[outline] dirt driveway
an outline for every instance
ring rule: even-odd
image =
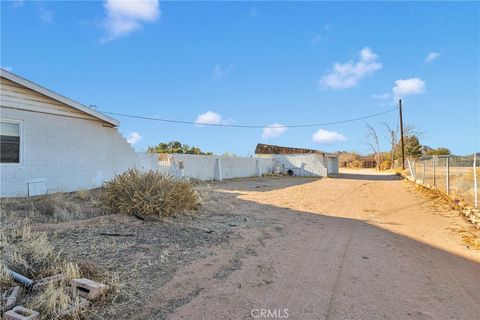
[[[321,180],[301,178],[291,179],[284,178],[250,179],[214,184],[207,210],[225,210],[245,218],[256,217],[265,222],[264,227],[253,226],[247,223],[235,225],[237,238],[215,246],[211,255],[194,261],[178,269],[167,283],[153,291],[142,311],[140,318],[197,319],[257,319],[268,318],[311,319],[477,319],[480,312],[480,252],[468,248],[462,240],[462,233],[479,234],[454,211],[442,206],[436,206],[411,190],[396,175],[380,174],[371,171],[344,172],[339,178]],[[168,301],[181,301],[176,308],[170,308],[168,313],[160,312]]]

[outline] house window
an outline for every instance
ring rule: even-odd
[[[20,163],[20,150],[21,129],[20,122],[6,121],[2,120],[0,123],[0,163]]]

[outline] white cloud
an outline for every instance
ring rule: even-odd
[[[425,90],[425,81],[424,81],[419,78],[412,78],[408,79],[403,79],[397,80],[395,81],[395,85],[392,90],[395,97],[395,99],[403,97],[409,95],[415,95],[422,94]]]
[[[204,113],[199,115],[198,115],[195,121],[195,123],[200,124],[223,124],[221,115],[212,111],[208,111]]]
[[[317,132],[312,135],[312,138],[313,142],[321,144],[331,144],[337,142],[342,142],[347,140],[347,138],[343,135],[339,133],[322,129],[319,129]]]
[[[391,94],[389,93],[385,93],[381,94],[372,94],[371,97],[372,99],[381,100],[386,100],[390,98],[391,96]]]
[[[287,127],[286,127],[283,125],[276,123],[273,124],[268,126],[263,129],[263,131],[262,138],[265,140],[278,137],[282,135],[287,131]]]
[[[439,58],[440,57],[440,53],[436,52],[430,52],[425,59],[424,62],[427,63],[431,62]]]
[[[220,64],[216,64],[213,69],[212,73],[213,77],[218,79],[222,78],[228,74],[229,73],[233,71],[234,67],[234,65],[230,64],[228,66],[224,67]]]
[[[108,42],[130,33],[141,28],[143,22],[154,22],[160,14],[159,5],[159,0],[106,0],[104,6],[107,16],[104,24],[107,34],[101,42]]]
[[[138,132],[130,132],[127,138],[127,142],[132,145],[134,145],[138,142],[143,138]]]
[[[369,75],[382,68],[382,64],[377,61],[378,56],[369,47],[365,47],[359,52],[357,57],[350,61],[343,64],[339,63],[334,63],[332,72],[321,78],[320,83],[321,86],[326,89],[344,89],[354,87],[357,85],[360,80]]]

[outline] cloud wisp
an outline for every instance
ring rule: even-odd
[[[127,138],[127,142],[132,145],[134,145],[138,142],[143,138],[138,132],[130,132]]]
[[[388,93],[378,94],[373,94],[370,96],[372,99],[379,100],[386,100],[390,98],[391,96],[391,94],[387,92]]]
[[[329,131],[324,129],[320,129],[312,135],[312,139],[314,143],[323,144],[332,144],[334,143],[346,141],[347,139],[345,136],[339,133],[334,131]]]
[[[159,2],[158,0],[106,0],[104,6],[106,14],[106,18],[104,22],[104,26],[107,34],[102,40],[102,43],[112,41],[120,37],[125,36],[136,30],[142,28],[143,23],[151,23],[157,20],[160,15]]]
[[[38,16],[42,24],[46,25],[47,24],[53,23],[54,13],[53,11],[43,7],[41,7],[39,11],[39,15]]]
[[[234,65],[230,64],[226,66],[222,66],[221,64],[216,64],[213,69],[212,72],[212,76],[217,79],[219,79],[223,78],[234,70]]]
[[[440,53],[436,52],[430,52],[427,56],[424,61],[425,63],[429,63],[439,58],[440,57]]]
[[[321,78],[319,82],[321,87],[325,89],[345,89],[357,86],[360,81],[367,76],[371,75],[378,70],[382,68],[382,64],[377,61],[378,55],[373,52],[369,47],[365,47],[358,53],[357,57],[346,63],[335,63],[330,73]]]
[[[283,125],[278,123],[275,123],[271,125],[266,126],[268,127],[263,128],[262,139],[267,140],[278,137],[282,135],[286,132],[288,128]]]

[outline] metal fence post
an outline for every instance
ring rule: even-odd
[[[422,179],[422,183],[425,184],[425,173],[426,169],[425,160],[422,161],[423,166]]]
[[[448,196],[449,194],[449,157],[446,157],[446,190]]]
[[[473,171],[474,179],[474,207],[477,208],[478,206],[478,198],[477,181],[476,163],[477,155],[477,153],[474,154],[473,168],[474,172]]]
[[[436,185],[436,169],[435,158],[437,157],[433,156],[432,159],[433,175],[433,186],[435,189]]]

